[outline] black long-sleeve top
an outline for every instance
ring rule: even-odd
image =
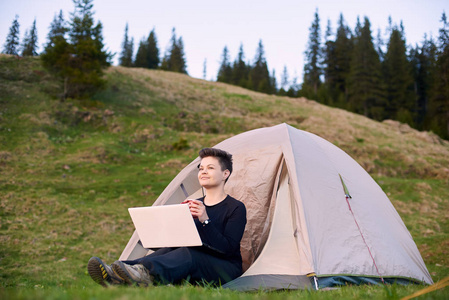
[[[207,214],[210,220],[210,224],[204,225],[197,219],[195,219],[195,223],[204,246],[202,246],[213,250],[211,252],[218,256],[225,258],[230,262],[237,263],[241,265],[242,261],[240,250],[240,242],[242,238],[246,224],[246,209],[243,203],[228,195],[224,200],[217,204],[211,206],[205,205]],[[197,200],[204,201],[204,197]]]

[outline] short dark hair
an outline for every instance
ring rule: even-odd
[[[218,160],[222,170],[229,170],[230,174],[226,180],[227,182],[227,180],[232,173],[233,169],[232,155],[229,153],[223,150],[215,148],[204,148],[199,151],[199,155],[201,159],[202,159],[206,157],[216,157]]]

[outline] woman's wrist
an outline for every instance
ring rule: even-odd
[[[202,223],[203,223],[207,220],[209,220],[209,218],[207,214],[206,215],[199,217],[198,220]]]

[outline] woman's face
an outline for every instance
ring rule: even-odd
[[[214,187],[219,186],[224,183],[226,179],[229,175],[229,170],[225,170],[223,171],[219,163],[219,160],[215,157],[204,157],[201,161],[199,168],[198,175],[199,184],[205,188],[210,188]]]

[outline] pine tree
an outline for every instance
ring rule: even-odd
[[[382,30],[378,29],[377,34],[375,47],[378,54],[381,62],[385,61],[384,60],[385,54],[383,49],[385,45],[382,36],[381,31]]]
[[[59,15],[55,15],[50,27],[50,29],[47,38],[47,42],[43,52],[41,55],[41,59],[44,66],[47,69],[57,77],[63,80],[64,84],[64,90],[61,96],[63,102],[68,95],[68,88],[69,78],[73,72],[72,48],[66,38],[67,33],[69,29],[66,26],[62,10],[60,10]]]
[[[56,43],[58,39],[64,38],[65,40],[65,37],[68,31],[68,29],[65,22],[62,10],[60,10],[59,15],[55,15],[51,24],[50,25],[50,29],[47,38],[47,43],[45,47],[46,48],[52,48],[56,46],[55,43]]]
[[[393,23],[391,15],[388,18],[388,26],[386,30],[386,33],[389,35],[391,35],[391,33],[393,29]]]
[[[223,50],[221,64],[220,62],[220,67],[217,76],[217,81],[220,82],[231,83],[232,79],[232,70],[230,62],[229,52],[227,46],[225,46]]]
[[[169,65],[170,53],[168,49],[167,48],[162,59],[160,67],[161,70],[164,70],[168,71],[169,69]]]
[[[65,37],[66,26],[58,24],[60,20],[55,18],[49,36],[49,40],[42,59],[45,66],[56,75],[64,80],[64,97],[85,97],[90,95],[100,88],[104,87],[103,69],[110,65],[111,54],[104,50],[104,46],[102,32],[103,28],[100,21],[94,27],[93,10],[92,0],[73,0],[75,6],[75,10],[71,15],[71,20],[68,30],[68,41]],[[60,33],[55,34],[59,29]]]
[[[289,76],[287,68],[288,67],[284,65],[283,71],[281,75],[281,83],[280,88],[278,94],[281,95],[286,95],[289,88]]]
[[[249,73],[249,83],[252,90],[258,91],[269,94],[274,92],[275,88],[272,85],[272,80],[269,73],[267,64],[263,45],[262,40],[260,40],[256,52],[254,64],[253,64]]]
[[[207,59],[204,59],[203,66],[203,79],[206,80],[207,78]]]
[[[270,89],[269,93],[271,94],[275,94],[278,93],[277,86],[276,74],[275,69],[273,69],[270,78],[269,76]]]
[[[131,67],[133,65],[133,61],[134,43],[133,39],[129,39],[128,34],[128,23],[126,23],[125,29],[125,33],[124,38],[122,44],[122,50],[121,54],[119,58],[119,65],[127,67]]]
[[[70,24],[69,37],[72,46],[73,54],[73,74],[69,79],[69,96],[78,97],[88,96],[104,86],[105,82],[102,77],[104,68],[110,65],[110,59],[112,55],[104,50],[102,31],[102,25],[100,21],[94,27],[93,10],[93,0],[73,0],[75,6],[75,10],[71,15],[71,20]]]
[[[386,86],[386,99],[387,97],[386,117],[394,119],[414,126],[414,122],[416,109],[416,103],[413,92],[413,79],[411,71],[411,66],[408,60],[407,55],[406,43],[401,31],[395,25],[392,30],[383,64],[383,75]]]
[[[241,44],[239,48],[239,51],[236,59],[233,64],[232,71],[232,78],[231,82],[235,85],[237,85],[245,88],[249,88],[248,84],[249,74],[249,68],[245,62],[245,57],[243,48],[243,44]]]
[[[335,47],[335,71],[332,89],[333,93],[334,102],[336,106],[344,108],[347,106],[348,99],[347,82],[349,74],[350,69],[350,65],[353,47],[352,40],[351,31],[347,25],[346,25],[342,14],[340,14],[334,47]]]
[[[182,38],[177,39],[176,35],[175,28],[172,29],[171,45],[169,50],[165,54],[161,65],[161,69],[176,72],[183,73],[187,74],[185,56],[184,50],[184,46]]]
[[[426,35],[421,47],[417,46],[411,50],[410,54],[412,66],[412,70],[414,81],[414,90],[417,101],[417,114],[415,124],[417,128],[421,130],[429,128],[427,123],[426,125],[426,118],[428,113],[429,101],[429,96],[434,82],[433,75],[434,77],[437,60],[437,48],[434,41],[430,38],[428,40]]]
[[[147,68],[148,66],[148,43],[147,39],[144,38],[143,37],[139,43],[139,46],[137,51],[134,63],[134,66],[140,68]]]
[[[373,45],[369,19],[365,18],[364,25],[362,28],[359,21],[357,21],[354,40],[354,47],[351,61],[350,70],[347,83],[348,89],[348,104],[350,110],[381,121],[384,117],[384,108],[385,102],[381,77],[381,67],[379,57]]]
[[[172,50],[171,58],[173,71],[182,73],[187,74],[187,68],[185,58],[184,45],[182,37],[180,37],[176,45]]]
[[[300,89],[300,87],[298,83],[298,77],[295,71],[295,76],[294,74],[292,81],[291,79],[291,83],[290,87],[287,92],[287,96],[292,97],[296,97],[298,96],[298,92]]]
[[[135,67],[139,67],[151,69],[158,69],[160,61],[159,54],[159,50],[157,46],[157,40],[154,28],[150,33],[147,39],[144,38],[140,41],[134,64]]]
[[[437,61],[434,79],[434,83],[431,91],[431,95],[429,101],[429,119],[431,119],[429,127],[433,131],[442,137],[442,138],[449,139],[449,24],[445,13],[443,13],[441,18],[442,26],[439,31]]]
[[[322,74],[322,70],[321,63],[322,59],[321,44],[321,36],[320,21],[318,13],[318,10],[316,10],[312,24],[309,30],[309,38],[307,48],[305,52],[305,56],[304,75],[303,84],[301,93],[305,96],[311,98],[316,98],[318,91],[318,89],[321,83],[320,77]]]
[[[130,67],[133,66],[134,48],[134,39],[132,36],[128,43],[127,52],[127,59],[129,59],[129,65]]]
[[[360,37],[362,34],[362,27],[359,16],[358,16],[356,21],[356,25],[354,31],[354,36],[356,37]],[[355,43],[355,40],[354,41]]]
[[[99,70],[102,74],[102,70],[107,67],[111,65],[111,60],[114,55],[113,53],[109,52],[108,52],[104,49],[105,47],[103,35],[103,26],[102,24],[99,20],[97,24],[93,29],[93,44],[95,48],[96,52],[97,53],[93,56],[93,60],[97,62],[100,66]]]
[[[331,40],[332,33],[332,29],[330,20],[328,20],[328,24],[326,29],[325,38],[325,45],[323,51],[323,61],[324,85],[322,85],[320,96],[318,99],[322,102],[328,104],[332,104],[337,101],[333,100],[338,98],[338,93],[336,89],[337,83],[338,69],[336,51],[336,45],[335,41]]]
[[[146,66],[150,69],[156,69],[159,67],[160,61],[159,53],[159,49],[157,45],[157,39],[154,27],[153,29],[148,36],[147,43],[148,48],[147,53],[147,59],[148,65]]]
[[[30,30],[26,32],[25,37],[23,41],[22,48],[22,56],[36,56],[38,55],[37,51],[38,45],[38,40],[36,24],[36,19],[35,19],[32,26]]]
[[[20,26],[18,20],[18,15],[16,15],[9,30],[4,47],[3,53],[13,55],[18,55],[19,37],[19,30]]]

